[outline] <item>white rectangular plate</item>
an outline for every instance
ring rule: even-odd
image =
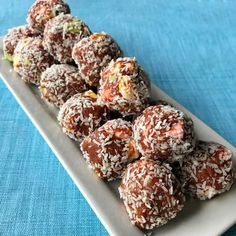
[[[77,143],[69,139],[66,135],[62,133],[61,129],[57,123],[56,117],[58,110],[44,102],[40,97],[40,95],[36,87],[28,85],[21,80],[16,73],[12,71],[12,65],[6,61],[0,60],[0,74],[4,82],[46,141],[70,176],[110,234],[120,236],[134,236],[143,235],[144,233],[131,224],[122,203],[119,199],[117,188],[119,182],[113,183],[107,183],[97,178],[93,172],[88,168],[82,156]],[[236,189],[235,185],[230,191],[209,201],[201,201],[193,200],[187,203],[182,212],[173,220],[166,225],[157,229],[153,230],[153,235],[171,235],[175,236],[202,235],[200,236],[219,235],[236,222]],[[234,159],[234,165],[236,161],[236,149],[224,139],[206,125],[183,107],[154,85],[152,85],[152,99],[156,100],[159,99],[167,101],[186,113],[193,119],[197,135],[199,139],[218,142],[224,145],[233,151]],[[3,58],[2,47],[2,38],[0,38],[0,58]]]

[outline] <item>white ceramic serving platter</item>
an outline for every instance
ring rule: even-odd
[[[107,183],[97,178],[95,174],[88,168],[82,156],[77,143],[68,138],[61,130],[58,124],[56,118],[58,110],[42,100],[36,87],[24,83],[12,69],[12,65],[6,61],[0,60],[0,74],[4,82],[44,138],[72,179],[84,196],[94,211],[108,231],[110,235],[123,236],[136,236],[145,234],[130,223],[122,203],[119,197],[117,189],[118,183]],[[184,210],[173,220],[166,225],[152,231],[152,235],[187,236],[206,236],[219,235],[236,222],[236,189],[235,185],[230,191],[209,201],[202,201],[192,200],[186,203]],[[155,100],[159,99],[164,100],[174,105],[186,113],[193,119],[197,135],[199,139],[218,142],[224,145],[233,151],[234,157],[234,165],[236,162],[236,149],[230,144],[196,117],[154,85],[152,85],[152,99]],[[3,58],[2,47],[2,38],[0,38],[0,58]]]

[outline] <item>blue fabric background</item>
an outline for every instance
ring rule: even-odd
[[[105,0],[101,1],[83,0],[68,0],[74,15],[79,16],[88,24],[93,31],[105,31],[111,34],[118,42],[128,56],[136,56],[141,65],[147,70],[151,79],[170,95],[185,106],[234,145],[236,144],[236,26],[235,1],[219,0],[183,0],[179,1],[165,0],[148,0],[144,1],[126,0]],[[72,182],[47,145],[16,102],[1,80],[0,82],[0,235],[107,235],[106,231],[90,208],[86,201]],[[17,1],[13,0],[0,0],[0,35],[5,34],[8,28],[18,25],[24,24],[27,11],[34,0]],[[225,235],[236,235],[236,227],[232,227]]]

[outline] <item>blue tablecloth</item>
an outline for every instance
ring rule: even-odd
[[[183,0],[179,1],[165,0],[148,0],[144,1],[126,0],[106,0],[102,1],[82,0],[68,0],[73,14],[81,17],[90,27],[94,32],[105,31],[111,34],[118,42],[127,56],[135,56],[143,67],[148,71],[151,79],[170,95],[181,103],[233,144],[236,145],[236,27],[235,1],[211,0]],[[0,235],[107,235],[106,231],[55,157],[53,153],[26,116],[4,84],[0,80]],[[0,0],[0,35],[5,34],[8,28],[18,25],[24,24],[27,11],[34,0],[17,1],[13,0]],[[233,227],[226,235],[236,235],[236,227]]]

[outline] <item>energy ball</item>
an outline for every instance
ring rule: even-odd
[[[181,186],[171,171],[171,167],[167,164],[161,164],[150,159],[148,160],[139,160],[131,164],[129,164],[124,176],[119,187],[120,198],[122,198],[132,224],[136,225],[142,229],[150,229],[164,225],[170,220],[176,217],[177,213],[183,209],[185,198],[181,190]]]
[[[7,34],[3,37],[3,43],[4,59],[5,59],[11,62],[12,60],[13,62],[13,57],[14,51],[20,39],[26,38],[29,37],[34,37],[39,36],[39,33],[34,30],[28,26],[24,25],[25,26],[14,27],[16,28],[9,29]]]
[[[134,138],[136,142],[138,150],[142,154],[143,158],[158,159],[156,160],[164,161],[175,162],[173,161],[181,160],[184,156],[192,151],[195,145],[195,140],[194,136],[193,123],[191,119],[189,118],[182,112],[169,105],[157,105],[155,106],[151,106],[145,109],[141,115],[134,120]]]
[[[61,63],[69,63],[73,61],[72,56],[72,49],[75,44],[83,38],[88,36],[91,34],[90,30],[86,24],[79,19],[69,14],[63,15],[65,14],[61,14],[48,21],[45,27],[44,34],[44,47],[55,59]]]
[[[53,58],[50,55],[44,48],[42,43],[42,39],[38,37],[39,38],[28,38],[20,40],[17,45],[14,52],[13,65],[14,70],[19,74],[24,81],[38,85],[39,83],[42,72],[46,70],[47,67],[51,66],[54,62]]]
[[[75,95],[65,102],[60,109],[58,116],[58,120],[60,125],[65,133],[71,138],[78,141],[82,141],[84,137],[90,135],[94,130],[100,126],[106,117],[106,107],[100,106],[97,102],[97,97],[95,93],[90,90],[84,93],[80,93]]]
[[[109,64],[101,73],[100,85],[98,91],[98,99],[100,103],[107,106],[111,110],[116,110],[125,116],[139,113],[146,107],[150,93],[150,83],[147,76],[142,68],[138,64],[135,58],[119,58],[115,61],[111,61]]]
[[[81,75],[90,86],[98,86],[100,78],[100,73],[103,68],[107,66],[110,61],[117,58],[122,54],[121,50],[117,44],[112,37],[103,32],[101,33],[95,33],[88,37],[84,38],[75,45],[72,52],[72,56],[74,60],[80,69]]]
[[[82,79],[80,74],[77,68],[73,66],[65,64],[60,64],[56,65],[56,64],[48,68],[42,74],[40,82],[40,87],[39,87],[42,97],[43,98],[47,100],[49,102],[57,106],[58,107],[62,106],[69,98],[78,93],[86,91],[87,87],[87,86],[84,80]]]
[[[36,0],[36,1],[31,7],[29,10],[28,15],[27,21],[31,27],[36,29],[39,31],[43,32],[46,23],[51,19],[55,17],[61,13],[65,14],[70,13],[70,9],[68,5],[62,0]]]
[[[100,178],[106,179],[110,181],[115,179],[121,177],[128,163],[137,158],[139,154],[138,153],[135,146],[135,143],[132,136],[132,123],[125,121],[121,119],[117,119],[108,121],[102,126],[96,130],[89,136],[85,138],[81,145],[81,149],[83,154],[89,165],[95,172]]]
[[[199,143],[194,151],[185,158],[182,163],[181,170],[182,180],[185,191],[194,197],[201,199],[201,200],[210,199],[214,196],[229,190],[234,182],[234,178],[235,174],[233,169],[232,156],[232,152],[222,145],[217,143],[199,141]]]

